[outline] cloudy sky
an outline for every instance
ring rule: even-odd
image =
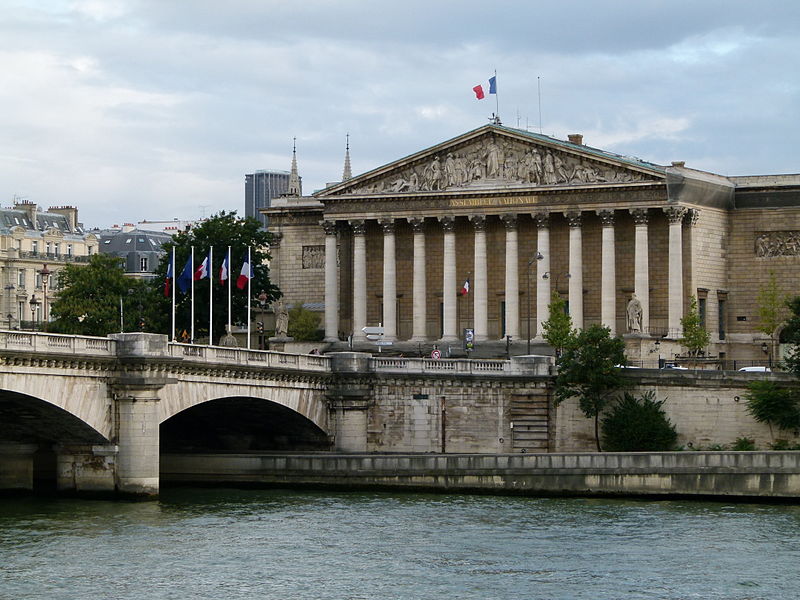
[[[10,207],[16,195],[43,206],[74,204],[87,227],[150,220],[198,218],[224,209],[244,212],[244,174],[259,169],[290,169],[292,138],[297,137],[299,167],[306,194],[341,178],[346,133],[350,132],[353,172],[358,174],[485,124],[494,109],[494,98],[476,101],[470,89],[497,71],[503,124],[539,131],[538,79],[540,83],[542,133],[564,139],[568,133],[583,133],[586,144],[662,164],[684,159],[688,166],[728,175],[800,173],[800,3],[795,0],[588,1],[303,0],[0,0],[0,204]]]

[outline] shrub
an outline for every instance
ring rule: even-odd
[[[795,451],[800,450],[800,444],[796,443],[792,444],[788,440],[784,439],[777,439],[771,444],[769,446],[771,450],[782,451]]]
[[[662,407],[664,401],[656,401],[654,391],[648,391],[638,398],[626,392],[602,420],[602,432],[605,449],[609,451],[666,451],[676,448],[677,432],[667,417]]]
[[[749,438],[745,437],[741,437],[736,439],[731,449],[735,451],[752,451],[757,450],[754,439]]]
[[[797,394],[794,390],[779,387],[774,381],[757,381],[749,384],[746,395],[748,411],[756,421],[769,424],[771,430],[773,425],[782,430],[794,430],[800,428],[800,405]]]
[[[288,335],[298,341],[321,341],[324,337],[324,331],[319,329],[321,318],[320,314],[304,308],[302,302],[298,302],[289,312],[289,316]]]

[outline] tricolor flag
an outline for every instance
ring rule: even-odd
[[[225,284],[229,277],[228,256],[226,255],[220,267],[219,276],[219,281],[220,285],[225,285]]]
[[[488,84],[480,84],[472,88],[478,100],[485,99],[486,93],[491,94],[497,94],[496,75],[488,79]]]
[[[188,292],[191,286],[192,276],[192,261],[191,256],[187,261],[182,271],[177,280],[178,287],[180,291],[184,294]]]
[[[463,296],[467,295],[470,289],[470,282],[469,278],[467,278],[464,283],[460,291],[460,295]]]
[[[246,258],[241,270],[240,274],[237,280],[237,288],[242,291],[246,286],[249,280],[253,278],[252,268],[250,264]]]
[[[211,269],[210,260],[210,249],[209,254],[205,257],[202,263],[195,269],[194,276],[194,280],[197,281],[209,277],[210,267]]]
[[[170,255],[170,260],[167,269],[165,278],[164,295],[165,297],[169,297],[171,292],[171,287],[174,276],[174,268],[173,261],[174,253]]]

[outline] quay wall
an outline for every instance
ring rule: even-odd
[[[284,486],[306,486],[332,488],[372,488],[424,490],[442,492],[474,492],[538,496],[553,495],[604,496],[679,496],[694,497],[800,499],[800,452],[754,451],[749,452],[586,453],[486,454],[181,454],[162,455],[161,478],[164,483]]]

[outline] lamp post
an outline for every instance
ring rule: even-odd
[[[51,271],[47,268],[47,264],[45,263],[42,268],[39,272],[41,276],[43,292],[43,328],[45,332],[47,330],[48,316],[48,304],[47,289],[49,277]]]
[[[528,260],[527,267],[527,354],[530,355],[531,351],[531,266],[537,261],[543,260],[544,256],[539,252],[538,252]]]
[[[41,303],[33,293],[29,302],[31,310],[32,317],[31,322],[32,331],[36,331],[38,323],[37,312],[38,307]]]
[[[15,290],[15,286],[10,283],[4,287],[5,291],[5,296],[7,300],[8,313],[9,327],[8,325],[9,331],[11,328],[11,324],[13,317],[13,311],[14,307],[13,298],[13,291]]]
[[[762,342],[761,347],[762,352],[764,352],[764,354],[768,356],[768,366],[771,367],[772,365],[770,348],[767,342]]]

